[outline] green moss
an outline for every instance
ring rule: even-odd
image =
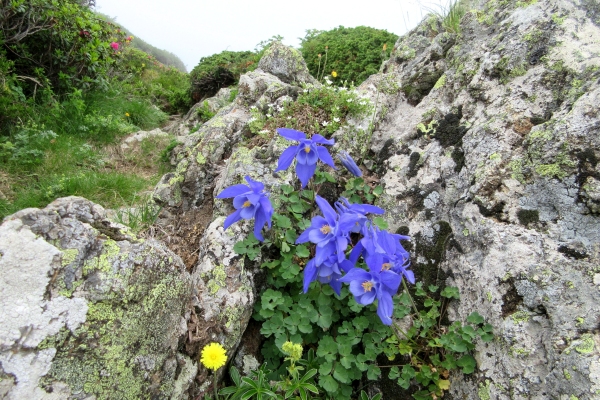
[[[539,222],[539,211],[537,210],[530,210],[522,209],[517,212],[517,216],[521,224],[526,226],[531,223],[535,223]]]
[[[86,261],[83,267],[83,274],[87,275],[95,270],[100,271],[106,273],[111,273],[113,269],[113,262],[115,257],[120,253],[121,249],[115,241],[111,239],[104,240],[103,246],[100,255],[91,259]]]
[[[480,400],[489,400],[491,399],[490,394],[490,380],[486,379],[485,384],[485,386],[483,383],[479,383],[478,396]]]
[[[226,125],[222,117],[218,116],[220,117],[214,117],[210,122],[208,125],[210,128],[222,128],[226,127]]]
[[[567,369],[564,369],[563,371],[565,378],[565,379],[570,380],[572,377],[570,373]]]
[[[587,333],[583,335],[582,336],[580,340],[582,342],[577,346],[575,348],[576,351],[581,354],[589,354],[593,352],[595,344],[594,343],[594,339],[592,334]]]
[[[62,250],[62,258],[61,265],[64,267],[72,263],[77,257],[78,253],[79,253],[77,249],[66,249]]]
[[[206,285],[211,295],[215,295],[220,289],[226,286],[226,280],[227,276],[225,271],[225,267],[222,265],[216,265],[210,273],[201,275],[203,278],[208,276],[212,277],[211,278]]]
[[[525,311],[517,311],[511,315],[511,318],[515,324],[524,323],[529,321],[530,317],[530,315]]]
[[[525,348],[517,347],[518,346],[514,346],[510,348],[510,351],[513,356],[521,356],[525,357],[529,355],[531,352],[531,351]]]
[[[447,78],[446,74],[444,74],[438,79],[434,86],[434,89],[438,89],[443,87],[446,83]]]
[[[202,164],[201,165],[206,163],[206,159],[202,153],[198,152],[197,157],[196,155],[196,160],[198,164]]]

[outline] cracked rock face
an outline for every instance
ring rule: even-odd
[[[6,218],[0,229],[0,393],[7,399],[37,399],[130,398],[140,398],[150,393],[157,398],[181,398],[196,374],[197,364],[178,350],[178,343],[185,333],[185,309],[192,296],[192,280],[179,258],[162,244],[151,240],[139,240],[124,227],[107,220],[102,207],[82,198],[70,197],[56,200],[44,209],[26,209]]]
[[[600,156],[600,74],[600,28],[590,17],[594,4],[564,0],[511,3],[481,0],[461,21],[461,35],[443,33],[439,22],[433,16],[397,42],[391,58],[385,63],[382,72],[363,83],[358,89],[374,101],[379,90],[379,103],[385,105],[386,113],[374,132],[370,150],[378,156],[374,169],[381,174],[385,189],[378,205],[386,209],[389,226],[413,236],[413,269],[420,281],[458,286],[462,295],[450,308],[451,320],[464,320],[474,310],[485,316],[495,328],[495,341],[478,344],[475,356],[480,370],[471,376],[454,375],[450,392],[454,398],[485,399],[598,399],[600,359],[598,328],[600,311],[600,215],[598,211],[598,160]]]

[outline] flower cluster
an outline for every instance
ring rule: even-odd
[[[342,283],[348,283],[350,291],[359,304],[368,305],[377,300],[377,313],[383,323],[389,326],[392,322],[393,304],[392,297],[396,294],[403,278],[414,285],[415,279],[413,272],[408,269],[410,265],[409,254],[399,242],[410,238],[381,230],[369,220],[368,214],[384,214],[384,209],[368,204],[353,204],[343,197],[332,206],[321,196],[315,194],[315,201],[322,213],[312,218],[310,225],[296,240],[296,244],[311,242],[315,245],[314,257],[309,260],[304,268],[303,291],[307,292],[312,282],[317,281],[330,285],[336,294],[340,295]],[[310,139],[303,132],[281,127],[278,132],[281,136],[299,144],[289,146],[280,156],[276,171],[286,170],[296,160],[296,173],[303,189],[313,176],[319,160],[335,169],[334,161],[324,145],[331,146],[335,143],[315,133]],[[258,240],[264,241],[261,231],[266,222],[270,228],[273,209],[268,196],[264,191],[264,185],[245,176],[249,185],[234,185],[221,192],[216,198],[234,197],[233,204],[237,210],[225,219],[225,229],[241,219],[255,219],[254,234]],[[347,152],[338,150],[338,159],[356,177],[363,173]],[[356,266],[361,256],[368,270]],[[354,240],[354,246],[348,250]]]
[[[384,324],[390,325],[393,308],[392,297],[396,294],[403,276],[411,283],[415,283],[414,274],[408,268],[410,264],[408,252],[402,247],[400,241],[409,237],[390,233],[379,229],[369,221],[367,214],[383,214],[383,209],[367,204],[352,204],[343,198],[335,204],[337,213],[326,200],[317,195],[315,200],[324,215],[312,218],[310,227],[305,230],[296,241],[297,244],[310,241],[316,245],[315,257],[308,262],[304,271],[304,291],[307,292],[311,283],[316,280],[322,283],[328,283],[339,296],[342,283],[349,283],[351,292],[359,304],[366,305],[378,300],[377,313]],[[346,260],[346,251],[350,242],[350,233],[359,233],[363,236],[351,251],[350,257]],[[354,266],[361,255],[364,259],[369,271]]]

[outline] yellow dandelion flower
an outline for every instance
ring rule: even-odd
[[[335,78],[336,78],[338,74],[337,73],[336,71],[332,71],[331,75]]]
[[[200,361],[206,368],[211,369],[215,371],[221,367],[224,366],[227,360],[226,351],[219,343],[213,343],[215,342],[209,344],[204,347],[201,353],[201,357]]]
[[[127,111],[125,114],[126,117],[130,117],[130,115]]]

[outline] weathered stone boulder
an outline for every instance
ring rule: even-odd
[[[184,399],[197,370],[197,362],[179,351],[179,346],[186,336],[186,311],[193,295],[192,278],[186,271],[180,258],[157,241],[138,239],[123,226],[107,221],[103,207],[81,198],[70,197],[56,200],[44,209],[26,209],[6,218],[0,228],[0,394],[6,399],[137,399],[149,397],[160,399]]]
[[[413,269],[420,281],[458,286],[463,296],[450,307],[451,320],[464,320],[474,310],[485,316],[495,328],[495,341],[478,344],[475,356],[480,370],[472,376],[452,376],[452,398],[485,399],[597,399],[600,395],[600,359],[598,325],[600,310],[600,222],[597,197],[600,149],[600,41],[600,28],[590,17],[598,7],[593,2],[543,1],[514,2],[482,1],[462,18],[460,35],[444,33],[440,22],[433,16],[397,42],[392,55],[381,71],[360,86],[359,91],[379,104],[376,128],[369,149],[374,156],[373,171],[381,176],[385,189],[378,204],[386,209],[390,228],[413,236]],[[354,121],[357,127],[366,127],[366,121]],[[345,130],[335,135],[344,141]]]
[[[257,68],[280,79],[285,83],[299,85],[305,83],[316,84],[317,82],[310,74],[300,51],[284,45],[281,42],[277,41],[272,43],[262,56]]]

